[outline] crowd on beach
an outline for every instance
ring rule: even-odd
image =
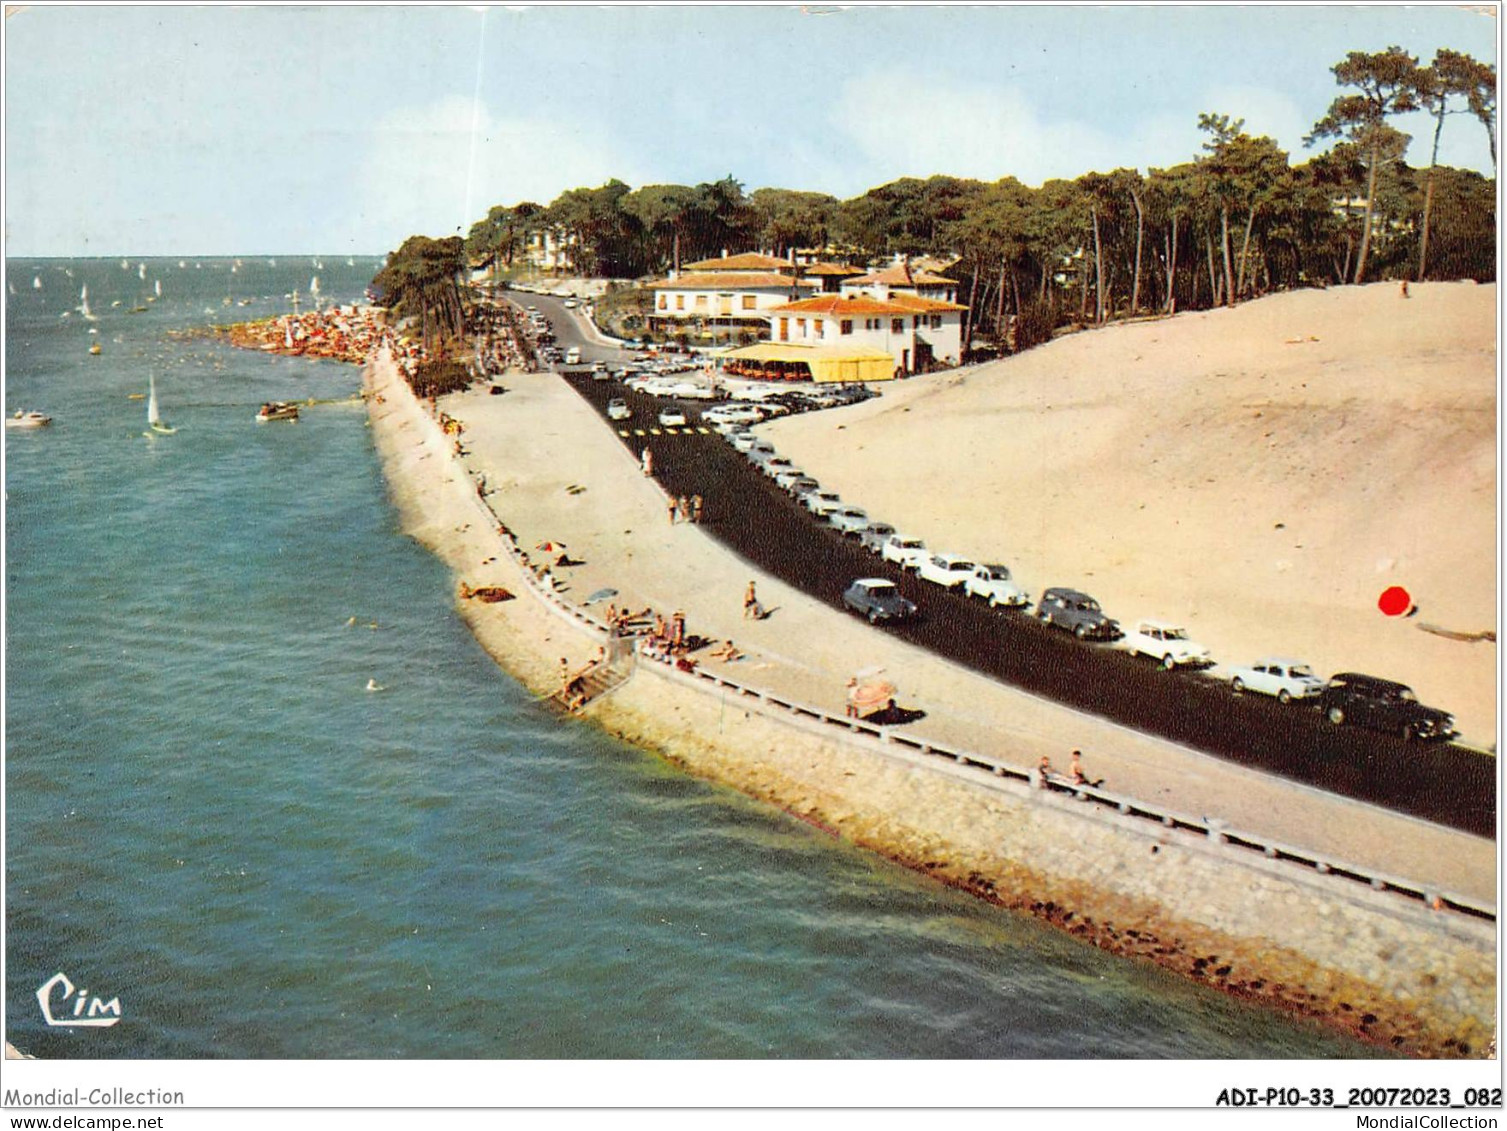
[[[378,308],[352,305],[282,315],[266,320],[234,324],[228,331],[232,345],[295,356],[308,356],[359,364],[374,350],[384,344],[397,345],[396,340]]]

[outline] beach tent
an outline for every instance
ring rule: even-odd
[[[896,362],[888,352],[865,347],[811,346],[763,342],[720,351],[712,355],[722,360],[725,371],[729,374],[780,379],[810,379],[820,383],[880,381],[894,379]]]

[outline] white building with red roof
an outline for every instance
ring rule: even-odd
[[[777,306],[811,294],[819,285],[816,281],[797,279],[790,262],[755,252],[685,263],[679,273],[647,284],[654,296],[649,322],[650,329],[663,330],[679,328],[763,330],[767,312]]]
[[[891,267],[843,280],[841,290],[844,295],[863,293],[886,300],[893,294],[907,294],[948,303],[956,302],[958,284],[954,280],[922,269],[908,262],[902,262]]]
[[[889,352],[898,372],[922,372],[936,365],[958,365],[961,358],[961,314],[966,308],[954,302],[886,289],[886,298],[864,293],[825,294],[778,305],[767,312],[771,342],[813,346],[865,347]]]

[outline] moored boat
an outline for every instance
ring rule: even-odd
[[[299,417],[299,408],[296,403],[275,401],[264,403],[261,407],[255,419],[259,423],[274,421],[297,421]]]
[[[52,418],[38,411],[31,411],[17,410],[13,415],[5,418],[5,429],[33,429],[50,425]]]

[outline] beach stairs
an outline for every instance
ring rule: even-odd
[[[627,682],[632,676],[636,667],[636,655],[631,638],[614,637],[607,642],[607,659],[580,677],[581,690],[585,697],[584,707],[609,694]],[[562,689],[549,698],[550,705],[562,711],[568,710],[568,698]]]

